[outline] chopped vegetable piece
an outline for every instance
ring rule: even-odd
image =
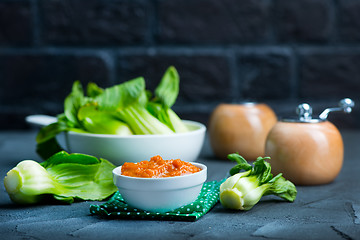
[[[243,158],[238,154],[228,154],[228,158],[237,162],[239,164],[230,170],[231,177],[228,178],[220,187],[220,201],[223,206],[227,208],[241,210],[249,210],[256,204],[259,202],[262,196],[273,194],[291,202],[295,200],[297,193],[295,185],[283,177],[281,173],[274,177],[271,173],[271,167],[269,163],[265,161],[268,157],[264,158],[260,157],[255,161],[253,167]],[[243,172],[239,172],[242,170],[246,170]]]

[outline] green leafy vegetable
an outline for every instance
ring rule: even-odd
[[[288,201],[292,202],[296,199],[297,191],[295,185],[283,177],[281,173],[274,177],[271,173],[271,167],[269,163],[264,161],[270,157],[264,158],[260,157],[254,162],[253,167],[241,156],[236,153],[228,155],[228,158],[238,163],[235,167],[230,170],[231,177],[228,178],[220,187],[220,201],[223,206],[227,208],[241,210],[249,210],[260,201],[261,197],[267,195],[276,195]]]
[[[38,143],[36,146],[36,151],[43,159],[47,159],[57,152],[63,151],[63,148],[60,146],[55,137],[52,138],[46,141]]]
[[[77,113],[80,107],[84,105],[86,103],[86,99],[84,96],[83,90],[80,82],[79,81],[75,81],[72,88],[72,92],[66,97],[64,104],[64,112],[65,116],[72,126],[76,127],[80,127],[81,126],[79,122],[77,117]]]
[[[60,149],[55,137],[60,133],[70,131],[101,134],[114,134],[121,135],[144,134],[170,134],[190,131],[178,116],[171,108],[175,102],[179,92],[179,76],[175,68],[172,66],[168,68],[155,91],[155,96],[151,99],[152,95],[150,91],[146,90],[144,77],[139,77],[128,81],[105,89],[101,88],[94,83],[88,83],[86,91],[87,96],[84,95],[84,91],[79,81],[74,82],[71,93],[67,96],[64,102],[64,113],[59,115],[57,122],[42,128],[39,132],[36,139],[37,143],[37,151],[39,155],[45,159]]]
[[[148,100],[145,88],[145,82],[143,78],[138,78],[104,90],[105,91],[96,98],[100,110],[113,111],[115,116],[124,122],[129,125],[129,126],[135,134],[169,134],[174,133],[169,127],[161,122],[148,111],[146,107]]]
[[[236,163],[238,164],[231,169],[230,170],[230,175],[233,175],[241,171],[241,170],[245,170],[246,171],[251,169],[252,167],[242,156],[236,153],[232,153],[234,154],[230,154],[227,156],[229,160],[238,162]]]
[[[64,131],[66,131],[70,129],[70,128],[67,124],[67,123],[62,120],[58,118],[58,121],[54,123],[48,125],[40,129],[39,133],[37,134],[36,139],[37,143],[43,143],[47,141],[52,140],[58,134]]]
[[[144,100],[143,94],[145,94],[145,82],[144,78],[140,77],[139,78],[133,79],[126,82],[106,89],[94,99],[98,103],[100,110],[115,111],[120,111],[130,105],[135,103],[139,103],[145,101],[143,104],[147,101],[146,96]]]
[[[156,89],[155,90],[155,96],[158,100],[162,104],[167,107],[172,107],[175,102],[177,98],[179,91],[179,85],[180,79],[177,70],[172,66],[167,69],[167,70],[162,78],[160,83]]]
[[[117,189],[113,183],[112,170],[116,167],[106,160],[83,154],[70,154],[62,151],[51,157],[46,161],[40,164],[32,160],[26,160],[22,161],[15,167],[9,171],[4,179],[4,184],[7,192],[13,202],[21,204],[33,204],[41,202],[51,197],[54,199],[67,203],[72,203],[75,199],[90,200],[102,200],[113,194]]]
[[[97,97],[99,95],[103,92],[103,89],[101,88],[95,83],[90,82],[87,86],[87,96],[93,98]]]
[[[133,134],[131,130],[128,125],[116,118],[113,114],[106,111],[99,111],[97,104],[88,104],[81,107],[78,112],[78,119],[83,127],[87,132],[94,133],[106,134],[127,135],[131,135]]]
[[[147,107],[150,112],[157,118],[162,122],[171,128],[174,132],[179,133],[185,132],[189,131],[185,124],[181,120],[175,112],[171,108],[175,102],[177,98],[179,91],[179,81],[180,81],[178,73],[175,68],[172,66],[167,69],[159,85],[155,90],[155,97],[152,101],[148,103]]]

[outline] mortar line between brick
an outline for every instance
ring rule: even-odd
[[[360,52],[360,44],[336,45],[328,45],[324,46],[312,45],[294,45],[265,45],[261,46],[243,45],[199,47],[185,46],[164,46],[164,45],[153,47],[155,46],[145,46],[131,47],[127,46],[115,47],[102,47],[97,46],[89,47],[59,46],[31,47],[16,47],[0,46],[0,51],[2,54],[25,53],[25,54],[30,53],[62,52],[77,53],[87,53],[103,51],[111,51],[123,54],[135,54],[137,53],[142,54],[147,51],[154,50],[158,52],[179,53],[183,55],[187,52],[196,53],[211,53],[217,55],[223,55],[225,51],[270,51],[275,49],[294,48],[301,50],[337,51]]]

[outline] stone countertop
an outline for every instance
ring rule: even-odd
[[[0,132],[0,176],[1,180],[0,193],[0,233],[1,239],[92,239],[257,239],[360,239],[360,184],[359,180],[360,164],[360,148],[358,144],[360,139],[360,132],[352,131],[342,131],[345,147],[345,157],[342,171],[335,181],[330,184],[319,186],[297,186],[298,196],[294,203],[285,202],[274,196],[266,196],[254,207],[249,211],[242,212],[226,210],[219,203],[207,214],[195,222],[106,219],[90,215],[89,208],[90,204],[99,204],[99,202],[86,201],[69,205],[53,205],[19,206],[12,203],[9,198],[3,185],[3,178],[9,170],[22,160],[27,159],[40,160],[35,151],[35,131],[17,131]],[[200,155],[199,162],[205,163],[208,167],[208,180],[221,180],[235,163],[217,160],[213,157],[207,140]]]

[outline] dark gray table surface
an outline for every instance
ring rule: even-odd
[[[360,148],[359,144],[360,132],[352,131],[342,131],[345,147],[345,156],[344,163],[341,173],[333,183],[320,186],[298,186],[298,196],[294,203],[284,202],[273,196],[265,196],[252,210],[243,212],[226,210],[219,203],[207,214],[195,222],[160,221],[140,220],[110,220],[90,215],[89,210],[89,205],[97,202],[83,202],[67,205],[18,206],[11,202],[3,185],[3,179],[7,172],[19,162],[25,159],[40,160],[35,151],[35,131],[25,131],[21,132],[0,132],[0,176],[1,180],[0,193],[0,239],[150,239],[360,239]],[[214,159],[207,140],[198,161],[204,163],[208,166],[208,180],[221,180],[234,163]]]

